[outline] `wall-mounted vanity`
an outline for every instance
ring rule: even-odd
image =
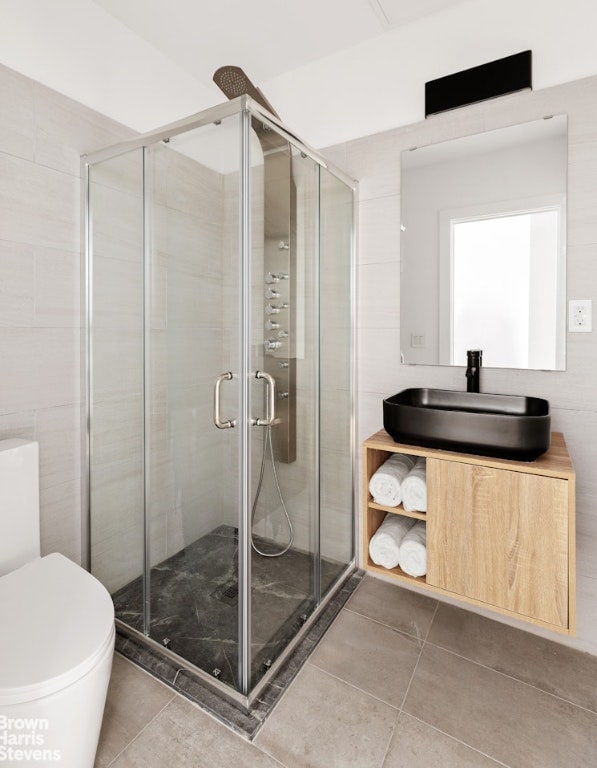
[[[574,635],[576,614],[575,515],[575,473],[562,434],[553,433],[550,450],[531,463],[440,450],[428,449],[394,442],[382,429],[363,444],[363,562],[366,570],[420,588],[565,634]],[[389,513],[425,521],[427,532],[427,576],[414,578],[397,567],[388,570],[373,563],[369,551],[370,540]],[[369,490],[369,481],[378,468],[394,453],[426,457],[427,464],[427,512],[408,511],[403,505],[389,507],[375,502]]]

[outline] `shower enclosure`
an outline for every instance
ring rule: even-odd
[[[244,96],[147,135],[85,157],[87,334],[86,354],[88,551],[90,569],[112,593],[120,629],[194,668],[220,690],[249,704],[354,568],[353,281],[354,183],[306,146],[252,100]]]

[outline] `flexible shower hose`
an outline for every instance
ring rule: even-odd
[[[271,426],[267,426],[263,449],[259,480],[252,508],[251,521],[251,544],[254,551],[258,554],[264,557],[278,557],[283,555],[289,550],[292,545],[294,537],[293,527],[285,504],[279,483],[275,464],[271,434]],[[273,475],[276,487],[282,506],[289,530],[289,543],[280,551],[271,553],[267,553],[260,550],[255,543],[253,537],[253,526],[257,505],[261,490],[264,476],[265,464],[268,443],[272,464]]]

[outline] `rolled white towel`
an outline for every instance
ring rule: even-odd
[[[399,567],[407,574],[416,577],[424,576],[427,570],[426,549],[426,523],[422,521],[418,521],[407,533],[402,540],[399,550]]]
[[[394,507],[399,505],[402,500],[402,494],[401,487],[404,480],[415,464],[415,459],[411,456],[404,454],[392,454],[385,462],[372,476],[369,483],[369,490],[376,503],[386,506]]]
[[[406,511],[416,511],[427,512],[427,506],[426,469],[426,459],[420,456],[416,461],[415,465],[404,480],[402,484],[402,500],[403,506]]]
[[[415,522],[412,518],[405,517],[394,513],[388,512],[379,528],[372,537],[369,544],[369,554],[374,563],[388,569],[395,568],[399,562],[399,551],[401,543]]]

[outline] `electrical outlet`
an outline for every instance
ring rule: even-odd
[[[586,299],[584,300],[569,300],[569,332],[592,332],[592,300]]]
[[[411,334],[411,348],[425,348],[425,334]]]

